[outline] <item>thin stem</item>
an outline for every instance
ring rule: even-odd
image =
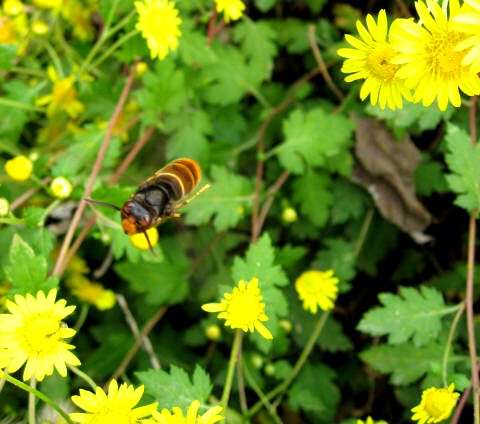
[[[80,313],[76,322],[73,328],[77,333],[83,325],[88,315],[89,307],[89,305],[83,302],[80,309]]]
[[[117,302],[124,313],[125,314],[125,318],[132,332],[137,339],[140,337],[140,333],[139,328],[132,313],[131,312],[124,296],[120,294],[116,294]],[[157,370],[161,368],[158,360],[154,351],[150,340],[146,334],[143,338],[143,343],[145,350],[148,354],[153,368]]]
[[[113,134],[113,130],[126,101],[134,80],[136,66],[138,62],[134,62],[132,66],[128,77],[111,119],[101,146],[85,189],[84,197],[89,197],[92,191],[96,179],[99,173],[108,147]],[[53,273],[59,277],[63,274],[67,264],[65,260],[68,248],[73,238],[74,232],[80,221],[82,215],[85,208],[86,202],[81,201],[73,217],[70,225],[59,252]]]
[[[138,34],[140,32],[139,31],[135,29],[120,38],[107,50],[97,59],[90,65],[90,68],[96,68],[105,60],[116,50],[123,44],[131,38]]]
[[[0,105],[2,105],[18,109],[26,110],[34,112],[38,112],[42,113],[45,112],[45,108],[28,104],[22,103],[5,97],[1,97],[0,100]]]
[[[78,368],[73,366],[67,365],[70,371],[78,376],[83,380],[94,390],[96,390],[97,386],[97,385],[91,377],[87,374],[82,371]]]
[[[466,302],[467,329],[468,333],[471,373],[473,402],[474,406],[474,424],[480,424],[480,410],[479,387],[478,367],[475,334],[475,319],[473,307],[474,301],[474,275],[475,253],[476,229],[476,213],[470,215],[469,225],[468,248],[467,270],[466,293],[465,304]],[[476,127],[476,105],[478,100],[478,96],[473,96],[471,100],[471,105],[469,113],[470,133],[472,144],[476,145],[477,140]]]
[[[28,415],[29,423],[32,424],[36,424],[36,408],[35,395],[31,390],[28,395]],[[34,375],[30,380],[30,388],[35,390],[36,388],[36,381]]]
[[[141,331],[137,339],[130,349],[120,365],[118,367],[113,374],[110,379],[118,379],[118,377],[124,373],[128,365],[135,355],[141,346],[146,335],[150,333],[150,332],[157,323],[164,315],[169,307],[165,306],[158,310],[156,314],[150,319]]]
[[[316,325],[292,370],[288,378],[281,383],[267,394],[266,399],[270,400],[279,394],[282,396],[284,392],[298,375],[306,362],[308,357],[312,351],[317,340],[330,314],[330,311],[325,311],[320,317],[316,324]],[[263,405],[261,401],[259,401],[249,410],[249,416],[253,416]]]
[[[355,247],[354,254],[355,257],[357,257],[361,251],[361,250],[363,246],[374,215],[374,208],[370,208],[367,213],[363,222],[359,237]]]
[[[225,412],[227,410],[228,402],[231,390],[233,383],[233,379],[237,361],[240,353],[240,348],[243,336],[243,333],[241,329],[237,329],[235,334],[230,357],[225,384],[220,403],[220,404]]]
[[[65,420],[68,424],[73,424],[68,414],[63,411],[55,402],[43,393],[39,391],[35,388],[33,388],[19,380],[6,373],[3,374],[3,378],[15,386],[29,393],[33,393],[37,398],[41,400],[47,404],[53,409],[59,413]]]
[[[465,309],[465,303],[462,303],[457,307],[458,309],[452,322],[447,341],[443,357],[442,364],[442,378],[444,387],[448,386],[447,376],[447,372],[448,360],[453,340],[454,335],[460,319]]]
[[[213,4],[211,15],[208,26],[207,35],[207,45],[210,46],[216,33],[216,21],[217,15],[216,4]]]

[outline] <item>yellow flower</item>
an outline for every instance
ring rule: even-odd
[[[339,279],[333,276],[334,272],[333,270],[324,271],[313,270],[302,273],[295,282],[295,287],[301,301],[303,301],[303,308],[310,311],[313,314],[317,313],[318,306],[324,311],[332,309],[338,293],[338,287]]]
[[[173,413],[166,409],[164,409],[160,412],[154,411],[152,415],[155,420],[148,420],[148,424],[213,424],[219,421],[223,420],[224,416],[220,415],[223,407],[217,406],[209,408],[204,414],[198,416],[198,411],[200,407],[200,403],[198,400],[194,400],[188,408],[186,416],[184,416],[182,410],[178,407],[173,407],[172,409]]]
[[[387,422],[383,420],[375,421],[369,416],[365,421],[358,419],[356,423],[357,424],[388,424]]]
[[[41,106],[48,104],[47,113],[48,116],[52,116],[63,111],[65,111],[70,117],[75,118],[84,110],[83,104],[77,99],[78,93],[75,87],[75,77],[72,75],[65,78],[59,78],[54,68],[50,66],[47,70],[50,79],[53,83],[52,93],[37,99],[36,104]]]
[[[71,397],[73,403],[86,412],[71,413],[70,417],[72,421],[80,423],[115,423],[119,424],[124,423],[138,423],[140,418],[148,417],[156,410],[158,403],[153,403],[140,407],[134,408],[140,401],[144,391],[144,386],[140,386],[136,390],[133,385],[128,385],[124,383],[119,386],[116,380],[112,380],[109,384],[107,394],[102,388],[97,387],[95,393],[86,390],[80,389],[79,394]]]
[[[298,220],[298,216],[297,212],[294,208],[290,207],[286,207],[282,212],[282,221],[287,224],[296,222]]]
[[[221,330],[219,326],[215,324],[212,324],[205,328],[205,336],[210,340],[215,341],[219,340],[219,339],[221,335]]]
[[[417,421],[421,424],[439,423],[449,418],[456,404],[456,400],[461,394],[454,392],[454,384],[452,384],[447,388],[437,388],[433,387],[423,391],[421,403],[410,410],[414,413],[411,420]]]
[[[131,244],[135,247],[141,250],[146,250],[150,249],[148,242],[149,240],[153,248],[158,242],[159,238],[157,228],[153,227],[146,230],[148,241],[144,233],[140,233],[129,236]]]
[[[19,295],[14,296],[15,302],[7,301],[7,308],[10,313],[0,314],[0,346],[8,350],[11,359],[7,369],[8,372],[15,372],[26,363],[22,379],[27,380],[34,376],[37,381],[42,381],[46,375],[52,375],[55,367],[62,378],[67,375],[66,364],[76,366],[80,365],[80,361],[70,350],[74,349],[73,345],[68,344],[63,340],[73,337],[77,331],[66,326],[62,320],[74,311],[75,306],[66,306],[66,301],[62,299],[56,301],[57,289],[51,289],[46,297],[43,291],[39,291],[35,297],[28,293],[26,297]]]
[[[225,22],[233,21],[237,20],[241,18],[245,9],[245,4],[240,0],[215,0],[216,6],[216,10],[220,13],[224,12],[224,18]]]
[[[221,303],[210,303],[202,305],[202,309],[208,312],[220,312],[217,318],[226,320],[225,325],[235,329],[240,327],[244,332],[257,330],[265,339],[272,339],[272,335],[268,329],[261,323],[269,320],[264,312],[265,304],[261,302],[260,290],[258,286],[259,282],[257,278],[253,278],[247,285],[244,280],[239,280],[238,287],[234,288],[232,293],[225,293]]]
[[[92,21],[92,16],[94,12],[94,6],[86,7],[81,1],[75,0],[69,0],[62,5],[61,10],[61,15],[73,28],[72,34],[79,40],[84,41],[91,40],[94,35],[94,29]]]
[[[39,36],[42,36],[48,33],[50,29],[50,26],[44,21],[40,19],[37,19],[32,22],[31,26],[33,33]]]
[[[33,4],[39,8],[50,9],[58,8],[62,4],[62,0],[33,0]]]
[[[57,177],[52,180],[52,181],[50,185],[50,189],[53,195],[58,198],[60,199],[64,199],[69,197],[71,193],[72,189],[72,185],[71,184],[66,178],[62,177]]]
[[[168,0],[142,0],[134,3],[139,16],[136,27],[147,41],[147,44],[151,54],[152,59],[157,57],[161,60],[165,58],[170,50],[176,50],[179,44],[178,38],[181,34],[179,27],[182,21],[178,16],[178,11],[175,7],[175,3]]]
[[[10,16],[16,16],[22,12],[23,12],[23,5],[21,1],[17,0],[4,0],[3,5],[3,9],[5,13],[6,14]]]
[[[84,276],[79,274],[69,276],[68,283],[72,288],[72,293],[82,301],[93,305],[100,310],[107,310],[113,308],[116,302],[116,298],[115,294],[112,290],[106,289],[100,283],[92,282]]]
[[[10,204],[8,200],[2,197],[1,199],[0,197],[0,217],[4,217],[8,215],[10,207]]]
[[[423,26],[410,20],[404,19],[398,19],[393,23],[390,33],[393,46],[400,52],[392,61],[401,66],[396,75],[400,78],[405,79],[406,86],[414,90],[414,102],[422,102],[425,107],[430,105],[436,100],[441,111],[445,110],[450,102],[454,107],[459,107],[461,103],[460,90],[470,96],[480,93],[480,79],[471,67],[466,67],[462,65],[466,53],[456,49],[458,44],[466,39],[467,35],[453,28],[453,20],[460,10],[459,0],[449,0],[449,15],[448,18],[438,3],[433,0],[415,2],[416,9]]]
[[[392,59],[398,54],[389,40],[387,16],[385,10],[381,10],[378,15],[377,23],[372,15],[366,15],[366,27],[358,20],[356,24],[361,39],[345,34],[346,41],[354,48],[342,48],[337,51],[338,55],[347,58],[340,71],[349,75],[344,80],[350,82],[357,80],[364,80],[360,92],[360,97],[362,101],[369,97],[372,105],[378,104],[383,110],[387,107],[393,110],[403,107],[403,99],[410,101],[411,95],[404,82],[395,75],[400,66],[393,64]]]
[[[31,160],[25,156],[20,155],[8,160],[5,164],[5,170],[7,174],[12,180],[21,182],[28,180],[32,173],[33,169],[33,164]]]
[[[480,71],[480,0],[465,0],[465,2],[461,9],[459,14],[453,18],[454,24],[454,28],[465,33],[470,34],[466,39],[457,45],[457,50],[464,50],[468,49],[462,63],[465,66],[472,65],[472,70],[478,74]]]

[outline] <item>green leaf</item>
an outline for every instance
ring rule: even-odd
[[[261,80],[269,79],[274,68],[273,60],[277,52],[277,48],[275,41],[277,35],[270,24],[264,21],[253,21],[249,19],[244,19],[236,25],[233,32],[234,40],[240,43],[242,49],[249,61],[249,69],[253,69],[261,75]]]
[[[316,365],[307,364],[297,378],[288,393],[288,404],[295,410],[302,410],[311,413],[316,418],[311,422],[320,423],[330,423],[334,422],[336,408],[340,400],[340,392],[338,388],[334,383],[335,373],[333,370],[322,364]]]
[[[293,201],[300,206],[300,211],[316,226],[321,228],[327,223],[329,216],[331,206],[333,202],[333,197],[331,193],[331,180],[328,174],[312,172],[308,172],[304,175],[296,178],[293,183]]]
[[[283,132],[286,140],[272,151],[278,155],[279,161],[283,167],[293,173],[300,174],[304,173],[306,164],[313,166],[324,166],[329,159],[348,149],[352,143],[352,135],[355,125],[353,121],[341,115],[335,115],[319,107],[305,112],[299,109],[294,110],[283,122]]]
[[[445,156],[449,169],[453,173],[446,176],[447,182],[450,188],[458,195],[454,203],[470,212],[468,213],[478,212],[480,208],[480,144],[473,145],[467,133],[463,130],[453,125],[448,125],[445,139],[449,153]]]
[[[335,225],[345,223],[352,219],[360,219],[371,202],[365,191],[357,185],[350,182],[345,179],[337,179],[332,182],[331,190],[334,199],[331,211],[331,222]]]
[[[5,71],[9,71],[13,67],[14,63],[14,59],[17,53],[18,47],[19,46],[8,44],[1,43],[0,46],[0,70]]]
[[[185,101],[186,91],[184,75],[182,71],[176,68],[173,59],[167,58],[161,61],[156,61],[152,71],[148,71],[142,76],[143,88],[136,92],[136,98],[142,110],[142,121],[147,125],[153,125],[158,124],[159,119],[163,114],[177,112]]]
[[[405,343],[393,346],[387,345],[379,345],[371,347],[360,353],[360,358],[371,366],[375,370],[385,374],[391,374],[391,382],[395,385],[407,385],[417,380],[430,371],[432,364],[436,362],[441,362],[444,350],[444,345],[436,344],[432,343],[421,347],[415,346],[411,343]]]
[[[239,221],[245,214],[245,209],[250,208],[253,189],[251,181],[245,177],[230,172],[227,168],[218,166],[212,166],[211,175],[212,178],[211,187],[195,199],[196,200],[185,207],[186,215],[186,222],[189,224],[198,225],[206,223],[213,218],[213,225],[217,231],[222,231],[236,226]]]
[[[433,160],[424,154],[423,160],[415,171],[414,177],[415,179],[415,184],[417,193],[423,196],[429,196],[434,193],[444,193],[448,191],[448,187],[445,175],[444,165],[441,163]]]
[[[181,157],[188,157],[196,159],[197,161],[205,163],[208,157],[208,136],[212,134],[212,126],[210,117],[204,110],[200,109],[193,110],[189,109],[184,109],[181,113],[171,116],[165,120],[165,130],[172,133],[167,145],[167,157],[170,159]]]
[[[39,290],[43,290],[46,294],[51,289],[57,287],[58,283],[58,278],[54,277],[47,279],[47,261],[45,257],[40,255],[36,255],[32,247],[28,244],[16,233],[13,238],[9,253],[9,265],[5,267],[6,276],[11,285],[10,294],[19,294],[24,295],[28,293],[35,295]]]
[[[353,279],[356,274],[355,265],[356,267],[356,258],[354,246],[352,243],[338,238],[324,239],[325,248],[319,251],[312,265],[316,268],[323,270],[333,269],[336,276],[343,282],[347,282]]]
[[[379,298],[383,306],[375,308],[367,312],[358,325],[358,329],[373,336],[388,335],[388,343],[393,344],[399,344],[413,339],[415,346],[422,346],[437,338],[441,330],[441,319],[445,312],[446,307],[441,293],[433,288],[422,286],[419,290],[407,287],[400,287],[400,295],[385,293],[380,294]]]
[[[155,401],[159,402],[162,408],[171,408],[175,406],[179,407],[185,412],[193,400],[197,400],[201,402],[200,411],[208,407],[204,404],[211,392],[212,386],[208,374],[198,365],[196,365],[192,378],[182,369],[172,365],[169,373],[161,370],[153,370],[134,373],[145,387],[145,393],[153,397]]]

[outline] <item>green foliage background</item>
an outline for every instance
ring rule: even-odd
[[[183,22],[179,48],[162,60],[150,60],[146,44],[139,34],[122,41],[133,27],[136,18],[106,39],[101,37],[101,26],[109,19],[111,29],[135,9],[131,0],[100,1],[92,17],[92,40],[75,39],[70,23],[46,10],[34,12],[51,24],[51,37],[31,37],[23,53],[5,44],[0,45],[0,149],[3,162],[20,153],[34,158],[34,176],[27,182],[15,183],[2,172],[0,194],[16,206],[0,228],[0,274],[5,298],[60,286],[60,296],[79,306],[68,325],[81,325],[73,343],[83,371],[101,386],[115,373],[136,340],[120,306],[103,312],[83,304],[64,285],[65,274],[53,271],[66,232],[53,233],[51,211],[67,202],[54,201],[46,179],[63,175],[75,186],[69,201],[81,202],[110,120],[134,61],[146,61],[149,70],[133,81],[123,118],[129,132],[113,135],[90,197],[121,206],[138,184],[175,157],[191,157],[200,163],[203,173],[202,182],[212,186],[182,210],[182,219],[169,221],[159,227],[160,239],[155,255],[135,249],[120,229],[118,213],[101,207],[86,208],[74,235],[74,241],[94,214],[98,218],[75,254],[89,265],[88,277],[123,295],[140,330],[162,309],[164,313],[148,334],[161,370],[154,370],[148,354],[140,348],[120,375],[136,385],[144,383],[148,399],[158,401],[161,408],[187,407],[192,399],[215,403],[221,396],[234,332],[224,327],[218,341],[207,340],[205,329],[217,320],[201,310],[201,304],[218,300],[241,279],[259,278],[273,339],[270,343],[255,334],[244,337],[242,354],[248,407],[242,411],[235,382],[227,422],[275,422],[350,423],[367,415],[393,423],[409,422],[411,408],[419,403],[422,388],[454,382],[459,392],[469,387],[470,367],[465,316],[453,321],[465,296],[468,215],[478,213],[480,200],[480,154],[468,136],[468,108],[445,111],[408,104],[401,111],[382,111],[358,101],[358,86],[344,83],[336,50],[345,45],[342,34],[355,31],[355,20],[382,7],[393,16],[398,15],[397,2],[368,2],[369,9],[327,0],[249,1],[243,19],[223,26],[209,41],[207,32],[213,1],[207,0],[177,2]],[[419,198],[435,219],[426,232],[433,239],[421,245],[379,214],[370,193],[354,182],[356,115],[380,119],[398,139],[410,134],[423,157],[414,179]],[[300,374],[282,392],[276,415],[259,404],[260,397],[287,381],[319,318],[303,311],[293,283],[303,271],[333,269],[340,280],[340,296]],[[63,112],[50,117],[34,101],[52,89],[45,71],[50,64],[67,75],[83,70],[76,82],[84,111],[72,120]],[[71,372],[67,379],[50,376],[38,387],[54,399],[64,401],[86,384]],[[20,420],[26,415],[26,395],[7,383],[0,395],[0,415]],[[109,182],[126,157],[145,135],[146,143],[116,183]],[[283,213],[293,207],[299,219],[291,223]],[[324,78],[328,74],[343,97],[339,99]],[[322,53],[323,65],[315,59],[315,49]],[[63,224],[71,225],[68,213]]]

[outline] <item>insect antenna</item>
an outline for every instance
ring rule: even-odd
[[[144,234],[148,244],[150,250],[153,255],[156,256],[156,254],[151,243],[148,235],[145,229],[143,232],[143,234]]]
[[[182,201],[181,203],[176,205],[176,209],[179,209],[183,207],[189,203],[205,191],[211,187],[211,185],[207,183],[202,187],[195,193],[188,198],[183,200]]]
[[[89,204],[102,206],[119,211],[121,211],[121,208],[115,205],[105,202],[95,200],[88,198],[84,198],[85,202],[89,203]]]

